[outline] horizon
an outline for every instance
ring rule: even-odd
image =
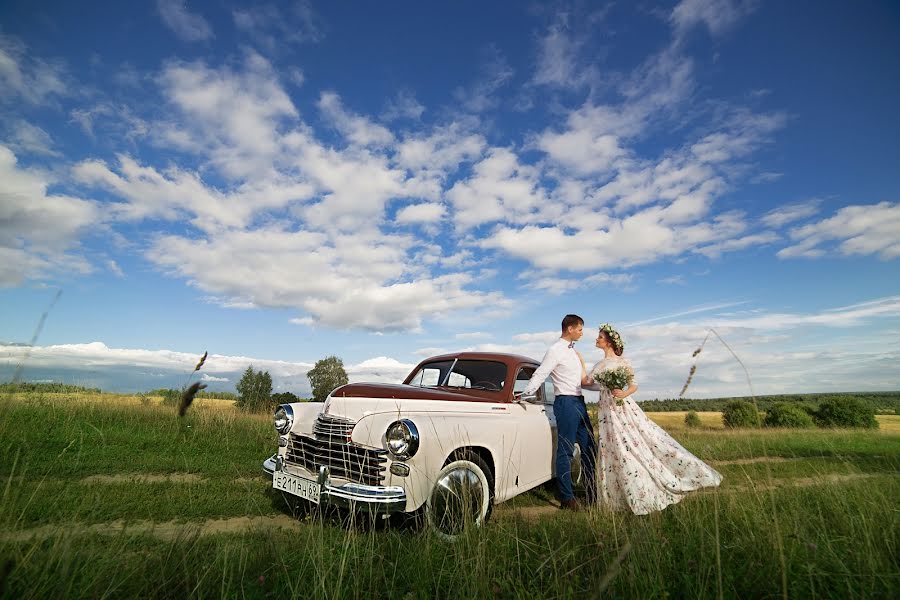
[[[700,346],[713,328],[748,368],[754,389],[728,348],[712,337],[706,343],[690,388],[701,398],[900,389],[900,76],[900,42],[900,4],[889,2],[840,3],[679,0],[637,6],[572,2],[523,6],[517,2],[348,6],[302,0],[245,7],[206,1],[157,0],[140,6],[10,0],[0,9],[0,379],[10,379],[24,359],[23,378],[131,391],[176,386],[206,350],[210,352],[199,379],[211,389],[232,389],[248,364],[272,373],[274,390],[309,395],[306,371],[331,354],[342,358],[351,381],[397,382],[427,356],[465,350],[512,352],[540,360],[568,312],[587,321],[579,347],[589,367],[603,355],[592,346],[597,325],[612,322],[621,334],[640,381],[636,399],[677,397]]]

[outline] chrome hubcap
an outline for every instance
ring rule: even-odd
[[[467,468],[460,467],[445,474],[437,483],[432,493],[431,503],[433,523],[438,530],[449,535],[455,535],[461,533],[469,524],[478,524],[481,519],[485,495],[485,491],[481,480],[476,473]]]

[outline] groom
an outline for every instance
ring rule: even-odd
[[[575,443],[580,444],[582,469],[588,504],[593,504],[596,494],[594,479],[596,449],[592,428],[587,412],[582,391],[583,362],[573,346],[583,335],[584,320],[577,315],[569,314],[561,321],[562,334],[559,340],[548,349],[542,361],[523,391],[523,395],[531,395],[542,385],[549,374],[553,382],[555,395],[554,408],[558,437],[556,460],[556,472],[558,480],[561,509],[578,510],[579,505],[574,496],[571,474],[571,464]]]

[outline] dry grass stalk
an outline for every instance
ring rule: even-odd
[[[693,377],[696,372],[697,366],[696,361],[690,368],[689,374],[681,391],[679,394],[679,399],[683,398],[691,382]],[[709,331],[699,347],[692,353],[692,358],[696,358],[702,351],[709,337],[711,330]]]
[[[197,364],[194,369],[194,372],[198,371],[203,366],[208,355],[208,351],[205,351],[204,353]]]
[[[15,370],[11,382],[14,383],[19,383],[26,363],[30,356],[32,350],[43,328],[49,314],[62,295],[62,289],[59,289],[48,307],[44,312],[40,318],[32,337],[27,350]]]
[[[178,408],[178,416],[182,418],[193,401],[196,394],[201,390],[208,386],[199,382],[195,382],[183,392]]]

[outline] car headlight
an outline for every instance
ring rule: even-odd
[[[288,405],[280,405],[276,410],[274,414],[274,428],[282,435],[287,434],[290,430],[294,421],[294,414],[292,408]]]
[[[407,459],[415,455],[419,446],[419,433],[413,422],[407,419],[403,419],[393,423],[387,428],[386,435],[386,443],[388,451],[396,458]]]

